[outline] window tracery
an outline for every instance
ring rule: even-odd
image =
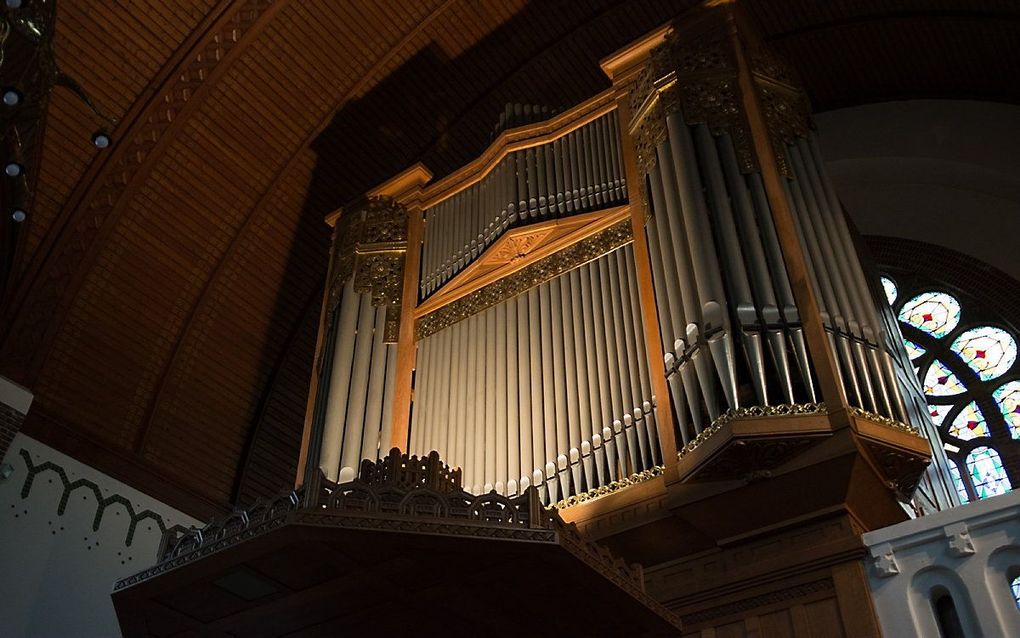
[[[1009,492],[1019,477],[1012,476],[1002,457],[1020,454],[1020,368],[1017,364],[1017,341],[1013,333],[970,310],[968,303],[961,303],[959,295],[931,286],[909,290],[907,278],[898,282],[884,274],[880,282],[899,322],[907,354],[920,380],[929,408],[929,413],[941,436],[949,461],[949,475],[963,503]],[[1014,592],[1020,586],[1014,581]]]

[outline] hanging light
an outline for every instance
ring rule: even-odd
[[[22,0],[6,0],[5,4],[8,9],[16,10],[22,7]]]
[[[104,149],[110,146],[111,142],[111,139],[108,133],[104,130],[100,129],[95,132],[92,136],[92,141],[95,146],[100,149]]]
[[[26,211],[20,208],[15,208],[12,212],[11,216],[14,221],[19,223],[24,221],[26,219],[27,215]]]
[[[19,162],[11,161],[6,163],[4,167],[4,173],[9,177],[17,177],[23,173],[24,168]]]
[[[5,106],[12,107],[19,105],[23,98],[22,93],[14,87],[9,86],[2,89],[2,101]]]

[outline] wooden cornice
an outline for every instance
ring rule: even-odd
[[[614,90],[608,89],[588,100],[547,120],[506,130],[477,158],[456,171],[429,186],[423,194],[423,207],[432,207],[479,181],[499,164],[503,158],[513,152],[550,143],[610,112],[616,108]]]

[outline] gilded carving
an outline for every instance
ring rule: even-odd
[[[421,339],[444,329],[460,321],[511,298],[620,247],[630,242],[633,238],[631,221],[625,220],[568,247],[446,305],[420,318],[416,326],[416,338]]]
[[[908,433],[918,437],[923,438],[920,429],[912,425],[895,420],[863,409],[858,407],[850,407],[849,410],[852,415],[864,418],[876,423]]]
[[[386,342],[396,342],[399,331],[400,310],[407,243],[407,214],[404,208],[390,198],[368,198],[345,210],[337,221],[334,237],[333,260],[327,310],[331,315],[339,304],[343,286],[353,277],[354,292],[371,294],[373,306],[386,306],[386,328],[384,338]]]
[[[714,28],[694,34],[676,28],[667,35],[664,43],[652,50],[647,66],[631,90],[630,102],[634,118],[629,129],[635,140],[639,168],[646,173],[655,165],[655,144],[665,138],[664,117],[679,111],[688,125],[706,124],[714,135],[729,134],[742,172],[749,173],[759,170],[739,85],[739,73],[734,42],[724,28]],[[786,145],[796,138],[807,135],[811,128],[810,105],[804,92],[798,88],[791,70],[775,53],[762,46],[749,51],[749,62],[780,169],[788,177],[792,175],[786,159]]]
[[[630,476],[567,498],[560,501],[553,505],[556,509],[563,509],[611,494],[630,486],[644,482],[662,474],[663,466],[654,466],[648,469]]]
[[[750,51],[749,56],[751,68],[770,139],[780,172],[788,177],[794,176],[787,160],[787,146],[800,137],[806,137],[813,127],[810,103],[806,95],[797,85],[792,69],[774,52],[764,47],[759,47]]]
[[[727,412],[717,418],[691,441],[678,453],[678,457],[682,458],[701,445],[726,424],[738,419],[747,418],[773,417],[812,414],[826,414],[826,407],[824,403],[807,403],[803,404],[784,404],[768,406],[753,406],[728,410]]]

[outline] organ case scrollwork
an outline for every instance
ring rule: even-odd
[[[403,206],[388,197],[369,197],[347,208],[338,220],[335,228],[333,262],[329,292],[328,311],[331,316],[336,311],[344,285],[353,276],[355,293],[371,293],[372,305],[386,307],[385,342],[395,344],[399,332],[401,297],[407,245],[407,213]]]
[[[706,124],[715,136],[726,133],[732,138],[741,171],[745,173],[757,172],[759,168],[740,92],[735,42],[725,27],[692,34],[689,30],[675,28],[667,34],[665,42],[652,50],[646,67],[631,90],[631,105],[634,116],[630,128],[635,140],[639,168],[645,172],[655,161],[655,146],[665,135],[665,117],[674,112],[681,111],[688,125]],[[797,137],[805,137],[812,128],[810,103],[805,93],[797,87],[794,72],[778,55],[762,46],[750,48],[750,66],[756,89],[765,114],[779,167],[784,176],[791,177],[792,173],[787,163],[785,146]]]

